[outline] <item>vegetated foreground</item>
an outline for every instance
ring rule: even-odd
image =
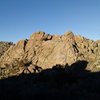
[[[82,99],[88,100],[92,100],[96,99],[99,100],[100,86],[99,87],[100,81],[100,72],[99,74],[100,66],[100,41],[95,41],[84,38],[86,37],[79,36],[75,36],[72,32],[68,32],[63,35],[52,35],[46,34],[43,32],[35,32],[29,39],[21,40],[15,44],[12,43],[0,42],[1,47],[0,48],[0,54],[1,52],[0,59],[0,96],[2,100],[9,99],[32,99],[39,99],[39,98],[48,100],[49,99],[59,99],[61,100],[66,99],[71,100],[75,99],[78,100]]]

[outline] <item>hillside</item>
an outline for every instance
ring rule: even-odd
[[[82,100],[80,99],[87,100],[99,100],[100,98],[99,94],[100,92],[100,71],[100,41],[94,41],[78,35],[75,35],[71,32],[67,32],[62,35],[53,35],[47,34],[44,32],[36,32],[31,35],[29,39],[23,40],[18,41],[16,44],[4,42],[0,42],[0,100],[21,99],[27,100],[31,99],[40,100],[39,98],[49,100],[53,99],[62,100],[66,99],[70,100],[74,100],[75,98],[78,100]]]
[[[87,38],[80,36],[76,36],[71,32],[67,32],[63,34],[65,35],[53,35],[47,34],[44,32],[36,32],[31,35],[29,39],[25,40],[21,40],[16,43],[16,44],[11,46],[4,54],[2,52],[2,55],[0,59],[0,67],[4,69],[10,69],[12,70],[17,67],[17,73],[16,71],[12,71],[16,73],[13,74],[22,73],[26,64],[30,71],[30,72],[34,72],[34,70],[32,69],[36,68],[35,66],[41,67],[41,69],[53,68],[51,67],[54,66],[58,64],[63,65],[63,66],[67,64],[70,65],[75,62],[79,60],[84,60],[88,61],[88,65],[87,65],[86,69],[93,71],[99,71],[100,65],[100,42],[87,39]],[[8,71],[7,71],[8,73],[10,72]],[[4,46],[7,47],[9,46]],[[12,69],[11,67],[12,65]],[[32,68],[33,67],[35,68]]]

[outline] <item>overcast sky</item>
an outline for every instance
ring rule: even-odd
[[[67,31],[71,31],[76,34],[79,34],[88,38],[93,39],[95,40],[100,39],[100,0],[0,0],[0,41],[11,41],[15,42],[21,39],[24,39],[29,37],[33,32],[40,31],[45,31],[46,33],[55,34],[62,34]]]

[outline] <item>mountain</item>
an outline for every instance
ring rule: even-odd
[[[38,71],[42,69],[46,69],[54,67],[52,66],[60,65],[64,66],[69,65],[69,66],[77,61],[81,61],[84,60],[88,62],[86,69],[94,72],[95,71],[99,71],[100,69],[100,41],[94,41],[78,35],[75,35],[71,32],[67,32],[62,35],[53,35],[47,34],[44,32],[36,32],[31,35],[29,39],[23,40],[18,41],[15,45],[8,46],[9,42],[6,46],[3,46],[6,47],[8,48],[3,50],[6,52],[2,53],[2,54],[0,58],[0,70],[2,71],[3,75],[15,75],[23,72],[27,66],[27,70],[25,73],[31,72]],[[2,45],[0,48],[4,48],[3,47]],[[39,67],[39,70],[38,69]],[[5,71],[6,70],[8,71]]]

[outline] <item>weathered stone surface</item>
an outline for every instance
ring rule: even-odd
[[[0,63],[1,67],[4,67],[4,64],[10,64],[15,61],[13,60],[16,59],[22,59],[25,51],[25,47],[26,41],[25,40],[21,40],[15,45],[10,47],[4,54],[4,56],[3,54],[0,60]]]
[[[33,34],[30,36],[30,39],[33,39],[38,41],[41,40],[41,41],[44,40],[46,40],[44,41],[52,39],[52,36],[48,34],[45,34],[45,32],[37,32]]]
[[[5,52],[6,51],[10,48],[10,46],[14,44],[11,42],[0,42],[0,58]]]

